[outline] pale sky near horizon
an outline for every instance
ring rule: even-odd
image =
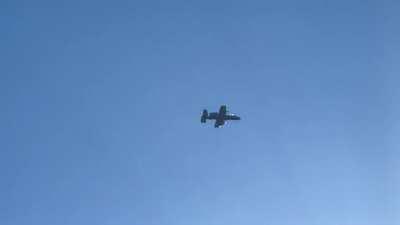
[[[102,0],[66,1],[5,1],[0,2],[1,48],[0,59],[0,225],[13,225],[240,225],[400,225],[400,219],[400,116],[400,65],[400,3],[396,1],[364,1],[358,0],[318,1],[314,0],[254,1],[106,1]],[[226,104],[231,111],[241,116],[243,120],[233,122],[220,129],[214,129],[212,123],[200,124],[200,113],[204,108],[214,112],[222,104]]]

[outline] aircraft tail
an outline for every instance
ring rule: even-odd
[[[205,123],[207,118],[208,118],[208,112],[205,108],[202,113],[201,119],[201,123]]]

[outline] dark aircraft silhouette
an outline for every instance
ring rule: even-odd
[[[222,105],[219,110],[219,112],[214,112],[208,113],[208,112],[205,108],[205,111],[204,109],[201,117],[201,123],[206,123],[206,121],[207,119],[212,120],[216,120],[214,127],[217,128],[224,125],[226,120],[240,120],[240,117],[230,113],[229,114],[225,105]]]

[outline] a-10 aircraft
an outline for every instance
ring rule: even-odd
[[[221,105],[223,106],[220,106],[219,112],[214,112],[208,113],[208,112],[205,108],[203,111],[201,118],[201,123],[206,123],[206,121],[207,119],[212,120],[216,120],[214,126],[216,128],[217,128],[224,125],[226,120],[238,120],[242,119],[240,117],[230,113],[227,111],[227,107],[225,105]]]

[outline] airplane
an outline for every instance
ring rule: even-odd
[[[220,112],[214,112],[208,113],[208,112],[205,108],[203,111],[201,118],[201,123],[206,123],[206,121],[207,119],[212,120],[216,120],[215,124],[214,125],[215,128],[218,128],[224,125],[226,120],[238,120],[242,119],[240,117],[235,115],[228,112],[227,109],[226,105],[221,105],[219,111]]]

